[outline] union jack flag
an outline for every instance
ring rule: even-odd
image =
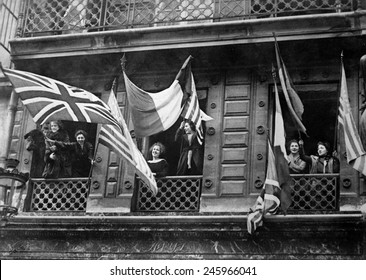
[[[53,120],[63,120],[92,123],[99,123],[117,125],[119,124],[112,115],[108,106],[100,99],[91,93],[82,89],[71,86],[59,81],[46,77],[32,73],[10,69],[3,69],[4,74],[9,78],[20,98],[31,114],[35,122],[41,124]]]

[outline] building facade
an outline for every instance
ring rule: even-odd
[[[147,157],[149,146],[158,141],[165,145],[170,168],[168,176],[158,181],[160,195],[156,198],[128,166],[112,151],[97,143],[99,124],[63,122],[71,137],[80,127],[89,133],[89,141],[98,146],[91,181],[86,178],[60,178],[56,180],[44,180],[39,174],[41,160],[34,151],[27,151],[25,135],[38,127],[21,102],[13,110],[8,106],[17,96],[7,85],[8,97],[2,100],[1,105],[11,117],[1,123],[3,128],[12,132],[1,136],[4,143],[9,143],[3,158],[19,159],[18,171],[30,174],[30,180],[12,194],[19,213],[1,227],[1,257],[6,258],[189,258],[195,259],[288,258],[348,258],[365,259],[365,224],[363,216],[365,205],[366,186],[363,177],[346,163],[344,138],[338,135],[337,120],[341,55],[342,51],[352,112],[358,124],[362,105],[363,79],[359,65],[360,59],[366,52],[366,7],[363,1],[343,0],[239,0],[235,1],[215,0],[160,1],[140,0],[77,0],[73,1],[32,0],[20,1],[16,37],[10,41],[11,58],[15,68],[50,77],[87,90],[106,101],[114,79],[118,77],[117,100],[124,116],[128,121],[131,114],[121,71],[121,57],[126,56],[126,73],[137,86],[149,92],[161,91],[169,86],[186,58],[193,55],[192,67],[201,109],[214,119],[204,124],[205,139],[202,147],[204,160],[202,176],[175,176],[181,145],[173,140],[181,119],[165,132],[137,140],[138,147]],[[263,187],[267,158],[267,140],[274,137],[274,84],[280,81],[272,76],[272,65],[276,65],[274,34],[277,38],[281,54],[304,106],[303,121],[310,137],[303,136],[306,154],[315,154],[317,140],[327,141],[338,151],[341,167],[338,174],[294,175],[293,203],[288,214],[265,217],[265,225],[253,236],[246,232],[247,215]],[[287,141],[299,137],[288,112],[283,110]],[[6,200],[6,191],[1,197]]]

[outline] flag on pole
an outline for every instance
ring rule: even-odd
[[[292,179],[290,176],[286,158],[285,141],[285,134],[284,125],[277,86],[274,82],[275,92],[275,106],[276,110],[275,114],[274,135],[274,152],[268,140],[268,157],[266,179],[261,193],[257,199],[252,212],[248,214],[247,223],[247,230],[251,235],[263,222],[263,216],[268,213],[271,214],[275,214],[280,206],[283,212],[286,213],[288,208],[292,204],[291,189]]]
[[[250,234],[253,234],[256,229],[263,224],[263,216],[268,213],[271,214],[275,214],[277,211],[280,204],[280,196],[281,190],[279,184],[276,167],[275,156],[272,149],[270,142],[268,140],[268,157],[266,179],[261,193],[257,199],[252,212],[248,214],[247,223],[247,229]]]
[[[278,178],[279,186],[281,190],[280,195],[281,207],[282,211],[286,214],[288,208],[292,202],[291,192],[292,178],[290,177],[288,165],[287,155],[285,146],[286,142],[284,124],[280,102],[279,95],[276,83],[274,83],[275,91],[275,106],[276,110],[275,115],[274,140],[274,150],[277,173]]]
[[[118,105],[114,92],[114,83],[108,100],[108,104],[110,107],[113,115],[117,119],[119,123],[119,128],[111,125],[103,125],[100,131],[98,140],[102,144],[114,151],[117,155],[131,164],[135,167],[136,172],[142,179],[150,188],[155,195],[158,191],[156,182],[154,177],[145,159],[141,153],[136,146],[129,132],[128,128],[121,112]]]
[[[53,120],[63,120],[92,123],[97,123],[119,125],[112,115],[108,106],[100,99],[91,93],[82,89],[71,86],[59,81],[43,76],[28,72],[10,69],[3,69],[4,74],[7,76],[14,87],[14,90],[18,93],[20,98],[29,111],[35,122],[41,124]]]
[[[195,84],[193,75],[191,72],[191,77],[189,80],[191,84],[190,87],[190,94],[185,104],[184,105],[181,115],[183,118],[189,120],[193,122],[196,128],[197,133],[198,137],[197,140],[202,146],[203,134],[202,121],[209,121],[214,119],[212,118],[206,114],[201,110],[200,110],[198,98]]]
[[[275,46],[276,58],[278,69],[279,77],[281,85],[290,114],[298,131],[300,131],[306,134],[306,129],[302,122],[302,115],[304,111],[304,107],[302,102],[295,90],[291,79],[289,75],[286,67],[282,59],[277,41],[275,36]]]
[[[194,86],[193,76],[191,72],[191,56],[189,56],[184,63],[170,87],[162,91],[154,93],[148,92],[141,89],[131,82],[124,71],[123,72],[127,95],[131,111],[131,116],[136,136],[143,137],[153,135],[168,129],[178,120],[179,116],[183,116],[182,111],[185,110],[183,115],[187,115],[187,119],[192,119],[198,129],[199,133],[202,131],[201,122],[212,119],[203,112],[199,110],[198,100],[196,90]]]
[[[347,160],[348,164],[361,173],[366,176],[366,153],[362,145],[361,139],[358,132],[351,110],[349,99],[344,67],[342,61],[341,68],[341,83],[340,90],[339,109],[338,120],[340,125],[343,129],[345,140],[345,145],[347,156]]]

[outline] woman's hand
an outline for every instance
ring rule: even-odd
[[[179,128],[182,129],[184,128],[185,121],[183,120],[181,123]]]
[[[49,159],[56,160],[56,156],[55,153],[51,153],[49,157],[51,158]]]

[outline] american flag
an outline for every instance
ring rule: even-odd
[[[98,123],[119,125],[112,115],[108,106],[100,99],[91,93],[82,89],[71,86],[59,81],[46,77],[32,73],[10,69],[3,69],[4,74],[8,77],[26,108],[27,107],[35,122],[41,124],[53,120],[63,120],[92,123]]]
[[[114,83],[108,100],[108,104],[111,109],[113,116],[119,121],[119,126],[117,127],[110,125],[103,125],[99,133],[98,141],[105,146],[114,151],[117,155],[131,164],[135,167],[137,173],[151,189],[155,195],[158,191],[156,182],[154,177],[145,159],[134,143],[122,114],[119,108],[114,92]]]
[[[347,160],[348,164],[361,173],[366,176],[366,153],[364,150],[351,110],[349,100],[348,92],[344,67],[342,61],[341,70],[341,83],[340,90],[339,109],[338,120],[340,125],[343,129],[345,140],[345,145],[347,156]]]
[[[199,143],[202,144],[203,136],[202,120],[203,121],[208,121],[212,120],[212,118],[204,113],[202,110],[200,110],[198,98],[195,84],[193,75],[191,72],[191,93],[188,98],[183,108],[181,115],[183,118],[192,121],[195,125],[196,129]]]

